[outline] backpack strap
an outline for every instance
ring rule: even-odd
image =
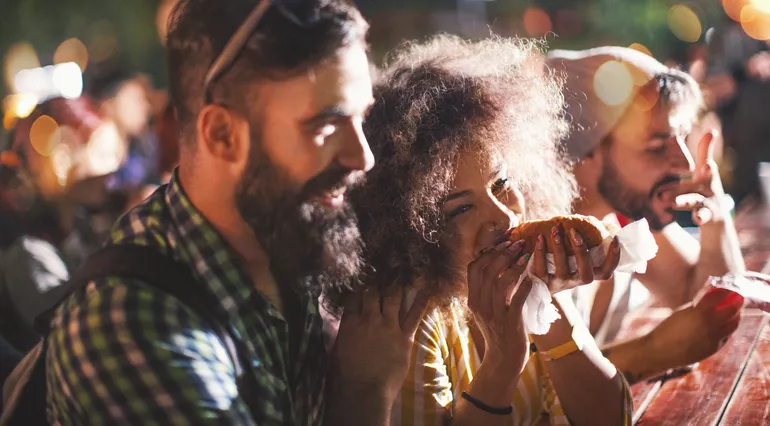
[[[249,358],[245,346],[238,338],[233,336],[226,317],[222,313],[219,303],[212,293],[195,278],[190,267],[151,247],[132,244],[117,244],[104,247],[90,256],[83,266],[74,273],[67,285],[66,296],[54,306],[37,317],[35,321],[36,331],[45,337],[49,333],[51,322],[60,304],[76,290],[85,286],[94,280],[112,276],[127,279],[135,279],[176,298],[203,318],[212,328],[224,346],[233,365],[238,389],[246,404],[251,409],[254,402],[252,398],[256,393],[256,384],[252,375],[243,373],[250,367],[245,363]]]

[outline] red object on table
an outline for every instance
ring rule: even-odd
[[[746,309],[742,313],[741,323],[726,345],[714,355],[695,366],[692,372],[676,377],[642,382],[632,386],[635,410],[634,420],[637,425],[682,425],[697,426],[770,425],[770,339],[770,314],[757,310]],[[739,207],[735,220],[735,224],[747,268],[751,271],[759,271],[766,266],[770,257],[770,208],[753,200],[748,200]],[[662,317],[652,314],[635,317],[623,332],[628,338],[645,332],[661,321]],[[623,218],[617,217],[623,225]]]

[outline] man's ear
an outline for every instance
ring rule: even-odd
[[[232,163],[239,162],[243,146],[247,141],[243,141],[243,133],[241,127],[245,124],[242,119],[232,112],[218,105],[205,105],[198,115],[196,123],[196,131],[199,141],[203,149],[207,150],[212,156],[223,161]]]
[[[606,154],[600,145],[599,145],[584,157],[575,163],[573,168],[573,172],[579,183],[582,187],[591,186],[596,182],[598,182],[599,177],[603,168],[603,163],[606,159]]]

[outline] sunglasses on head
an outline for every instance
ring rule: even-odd
[[[319,11],[314,7],[305,7],[308,0],[261,0],[230,38],[223,49],[208,70],[204,82],[204,97],[206,104],[210,104],[212,100],[212,87],[215,82],[230,69],[244,48],[248,40],[256,29],[267,11],[271,6],[275,6],[281,15],[296,25],[305,28],[309,27],[318,20]]]

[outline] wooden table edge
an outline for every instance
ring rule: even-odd
[[[728,398],[726,399],[721,408],[719,417],[712,424],[712,426],[718,426],[722,425],[723,420],[731,403],[733,402],[733,398],[740,382],[744,375],[752,355],[759,343],[763,328],[768,326],[768,314],[761,311],[757,312],[752,314],[763,316],[763,320],[753,341],[747,356],[740,369],[740,373],[736,377]]]

